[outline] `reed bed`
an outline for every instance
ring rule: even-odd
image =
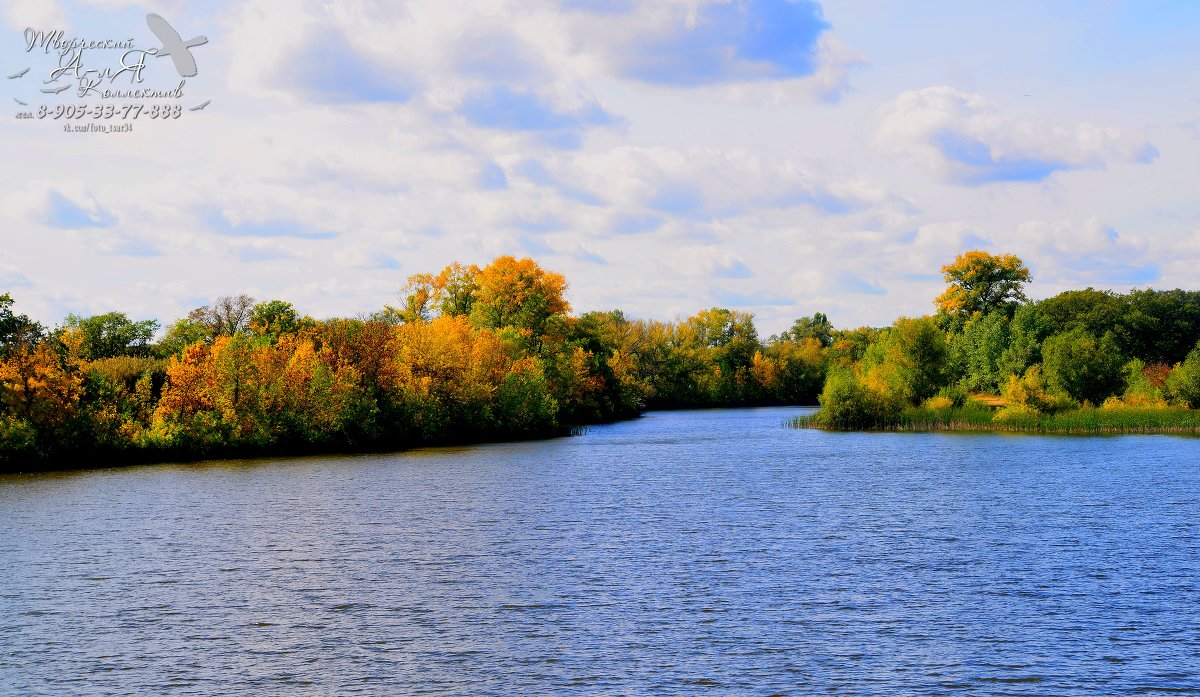
[[[1083,408],[1052,414],[1030,414],[996,418],[997,412],[984,408],[969,406],[949,409],[910,408],[903,411],[894,423],[880,424],[868,430],[912,432],[1009,432],[1055,434],[1200,434],[1200,411],[1180,407],[1164,408]],[[825,428],[819,411],[813,414],[796,417],[788,423],[793,428]]]

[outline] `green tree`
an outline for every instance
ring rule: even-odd
[[[1042,362],[1042,342],[1054,332],[1040,310],[1040,303],[1028,303],[1020,306],[1014,314],[1009,324],[1009,340],[997,362],[997,369],[1002,387],[1009,376],[1022,377],[1029,367]]]
[[[252,309],[248,328],[256,336],[265,337],[273,341],[278,341],[279,337],[285,334],[295,334],[303,328],[312,328],[315,324],[310,318],[300,316],[294,306],[289,302],[281,300],[272,300],[255,304]]]
[[[134,356],[143,357],[151,355],[151,341],[159,328],[159,323],[155,320],[132,321],[125,313],[111,312],[106,314],[84,317],[72,314],[67,316],[64,324],[66,328],[79,330],[83,334],[82,356],[89,360],[95,360],[120,356]]]
[[[9,293],[0,294],[0,359],[6,356],[13,350],[23,347],[29,347],[39,342],[43,336],[45,331],[41,325],[23,314],[15,314],[12,309],[14,302]]]
[[[1066,332],[1049,337],[1042,345],[1043,366],[1047,382],[1052,388],[1060,390],[1076,400],[1090,402],[1094,405],[1100,405],[1109,397],[1123,391],[1125,378],[1123,368],[1125,361],[1111,332],[1098,339],[1080,326]]]
[[[903,408],[903,403],[896,395],[887,393],[871,386],[852,371],[847,369],[835,369],[830,372],[818,401],[821,406],[820,417],[824,425],[829,428],[850,430],[887,428],[896,425]]]
[[[212,336],[209,327],[196,320],[184,317],[180,319],[168,327],[165,337],[155,346],[155,352],[161,359],[180,354],[187,347],[198,343],[211,342]]]
[[[945,334],[930,317],[898,319],[891,328],[869,347],[862,361],[867,383],[877,390],[890,393],[911,404],[917,404],[934,395],[947,383],[948,348]]]
[[[954,338],[954,351],[958,356],[963,369],[962,383],[968,390],[996,393],[999,389],[1005,376],[1001,375],[1000,364],[1002,355],[1010,343],[1009,320],[1003,312],[995,312],[974,318],[967,322],[962,333]]]
[[[798,341],[805,338],[813,338],[818,340],[822,347],[830,347],[833,342],[833,327],[827,316],[823,313],[818,312],[810,317],[802,317],[795,320],[792,327],[772,339],[783,341]]]

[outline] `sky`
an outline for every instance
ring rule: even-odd
[[[153,0],[5,0],[0,15],[0,100],[12,117],[0,119],[0,293],[11,292],[19,310],[45,323],[115,310],[168,323],[223,294],[286,299],[313,317],[353,316],[396,303],[406,277],[457,262],[482,264],[500,255],[528,256],[567,277],[574,312],[620,308],[630,317],[670,320],[714,305],[753,313],[764,336],[818,310],[846,329],[927,313],[943,287],[940,267],[970,248],[1019,255],[1033,272],[1027,294],[1040,299],[1070,288],[1200,288],[1200,86],[1200,2],[1174,1],[760,0],[468,0],[234,0],[200,3]],[[75,54],[27,47],[28,28],[85,40],[126,42],[136,50],[85,48],[77,63],[102,81],[81,98],[73,71],[50,80]],[[166,46],[148,26],[149,13],[161,14],[191,46],[198,74],[185,78],[170,56],[143,55],[143,69],[120,71],[143,51]],[[56,109],[133,104],[179,107],[179,118],[53,118]],[[100,90],[173,90],[183,82],[178,98],[104,99]],[[129,132],[64,132],[64,125],[130,125]]]

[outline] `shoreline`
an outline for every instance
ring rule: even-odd
[[[1024,433],[1037,435],[1098,436],[1129,435],[1155,435],[1200,436],[1200,410],[1181,408],[1083,408],[1048,414],[1031,414],[997,421],[995,411],[958,408],[946,410],[914,408],[905,411],[894,421],[865,428],[831,428],[821,422],[821,412],[794,417],[788,424],[790,428],[823,430],[832,432],[991,433]]]

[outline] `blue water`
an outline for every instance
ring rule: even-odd
[[[0,694],[809,694],[1121,694],[1200,691],[1200,440],[1157,436],[1082,438],[989,435],[839,434],[783,428],[794,409],[656,413],[566,439],[381,455],[189,464],[0,477]]]

